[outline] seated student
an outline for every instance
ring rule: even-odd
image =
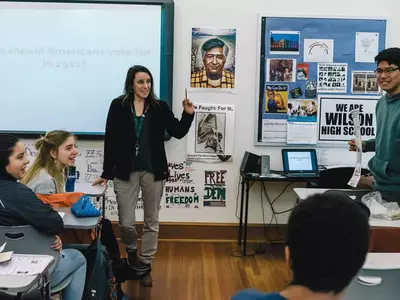
[[[43,137],[35,142],[35,149],[38,150],[38,154],[35,160],[21,181],[21,182],[29,187],[34,193],[41,194],[48,194],[65,193],[65,168],[75,165],[75,160],[78,153],[75,142],[75,138],[70,132],[59,130],[55,130],[50,132],[49,132]]]
[[[342,194],[332,193],[314,195],[303,201],[295,207],[289,219],[287,232],[285,254],[288,265],[292,272],[292,281],[286,289],[279,293],[261,293],[253,289],[245,290],[239,292],[231,298],[232,300],[257,299],[284,299],[295,300],[314,299],[335,300],[343,298],[344,291],[363,265],[368,251],[369,237],[368,209],[361,204]]]
[[[21,181],[37,194],[60,196],[55,194],[65,193],[65,168],[75,165],[75,159],[78,154],[75,138],[71,132],[60,130],[55,130],[47,133],[46,135],[35,142],[35,148],[38,152],[36,159]],[[106,220],[102,220],[102,230],[101,241],[107,249],[110,255],[110,259],[114,262],[114,266],[122,263],[118,243],[115,237],[110,221]],[[85,243],[86,238],[77,232],[69,236],[67,231],[63,233],[65,240],[76,243],[75,239],[79,239],[81,242]],[[119,283],[117,289],[118,299],[124,299],[125,296]],[[50,201],[50,205],[55,204]],[[81,233],[86,235],[86,231]],[[136,273],[131,275],[135,277]],[[133,270],[129,270],[133,273]]]
[[[72,275],[71,283],[63,290],[63,299],[68,300],[77,300],[82,299],[84,289],[86,273],[86,259],[79,251],[72,249],[68,249],[62,250],[62,243],[60,239],[57,235],[63,230],[63,221],[59,214],[49,206],[40,201],[32,191],[24,185],[16,181],[22,178],[26,170],[29,161],[25,154],[24,144],[14,136],[1,134],[0,137],[0,226],[8,226],[31,225],[39,231],[55,236],[55,240],[52,248],[56,251],[61,251],[59,261],[51,275],[51,283],[53,287],[58,284],[68,276]]]

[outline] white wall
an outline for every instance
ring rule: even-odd
[[[206,27],[237,28],[236,85],[236,94],[209,94],[191,93],[192,101],[212,102],[236,105],[234,160],[231,164],[221,164],[217,167],[226,168],[229,175],[227,208],[212,208],[174,214],[174,216],[162,214],[163,220],[174,221],[219,222],[236,222],[235,207],[238,179],[238,171],[244,151],[249,151],[260,154],[271,155],[271,169],[282,170],[280,148],[254,146],[254,123],[257,73],[257,14],[261,14],[281,16],[295,16],[364,17],[378,17],[388,20],[387,39],[386,46],[400,46],[400,37],[395,34],[395,28],[399,28],[400,22],[396,15],[396,7],[400,8],[397,0],[386,0],[383,9],[383,2],[368,0],[340,0],[333,2],[314,0],[297,1],[293,0],[283,3],[279,1],[251,0],[247,1],[213,0],[196,1],[192,0],[175,0],[175,36],[174,59],[174,112],[180,111],[184,88],[189,86],[191,31],[191,27]],[[324,159],[327,164],[345,164],[354,165],[356,158],[355,154],[351,154],[345,149],[335,149],[324,150]],[[250,201],[249,221],[255,223],[262,223],[262,216],[260,206],[260,185],[253,185]],[[169,159],[184,159],[186,144],[180,141],[170,141],[167,146]],[[287,191],[276,203],[276,210],[284,210],[293,206],[295,196],[290,186]],[[266,185],[271,188],[271,197],[280,193],[286,184],[270,184]],[[271,217],[269,207],[264,199],[265,219],[268,223]],[[287,214],[277,219],[281,222],[286,222]],[[203,164],[196,164],[197,169],[208,168]],[[366,154],[364,161],[369,158]]]
[[[260,154],[271,155],[271,169],[282,170],[280,148],[254,146],[254,118],[256,106],[256,83],[258,79],[256,73],[257,37],[257,13],[279,16],[338,17],[376,17],[388,19],[387,38],[386,46],[400,46],[400,38],[394,29],[400,27],[400,21],[397,17],[397,12],[400,7],[397,0],[385,0],[380,2],[371,0],[338,0],[334,2],[315,0],[296,1],[292,0],[283,3],[279,1],[253,0],[245,1],[219,0],[175,0],[175,34],[174,57],[174,105],[173,109],[176,115],[180,115],[182,110],[181,103],[184,96],[184,89],[190,86],[190,67],[191,27],[237,28],[236,85],[236,94],[223,94],[219,93],[211,94],[193,93],[189,95],[193,102],[200,102],[230,104],[236,104],[235,141],[233,162],[215,165],[195,163],[194,165],[199,174],[199,181],[203,179],[202,172],[207,169],[224,169],[228,170],[227,195],[227,208],[177,209],[162,209],[160,216],[161,221],[170,222],[238,222],[235,216],[236,198],[239,178],[238,174],[239,166],[245,150]],[[345,149],[324,149],[321,163],[340,165],[346,164],[353,165],[356,159],[355,154],[351,154]],[[249,223],[263,223],[260,205],[260,185],[255,184],[252,190],[250,200]],[[185,160],[186,139],[169,141],[166,145],[168,160]],[[276,204],[275,208],[279,211],[287,209],[293,206],[296,197],[290,186],[287,191]],[[269,183],[270,197],[274,198],[283,188],[286,184],[273,184]],[[102,142],[86,142],[82,141],[79,148],[102,148]],[[272,214],[264,199],[265,220],[268,224]],[[280,223],[286,222],[288,214],[277,217]],[[365,156],[364,162],[370,157]],[[292,186],[302,186],[298,184]]]

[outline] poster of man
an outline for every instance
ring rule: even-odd
[[[265,113],[284,113],[287,111],[288,95],[288,85],[266,85],[266,94]]]
[[[207,89],[218,88],[231,90],[235,88],[235,67],[236,45],[236,29],[219,29],[197,28],[192,28],[191,70],[191,88]]]

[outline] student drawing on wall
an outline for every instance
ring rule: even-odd
[[[218,38],[211,38],[204,42],[200,49],[201,53],[203,66],[200,71],[195,71],[191,73],[191,87],[196,88],[225,88],[232,89],[234,88],[235,78],[234,73],[227,70],[226,67],[227,58],[230,50],[228,46],[225,42]]]
[[[267,101],[266,112],[271,113],[287,112],[286,111],[286,109],[284,101],[280,93],[277,93],[271,90],[267,90]]]

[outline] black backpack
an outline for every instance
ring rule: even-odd
[[[101,242],[101,241],[98,237],[93,240],[86,252],[84,253],[87,261],[86,279],[83,300],[117,300],[116,282],[112,270],[112,262],[109,258],[109,255],[105,246]]]

